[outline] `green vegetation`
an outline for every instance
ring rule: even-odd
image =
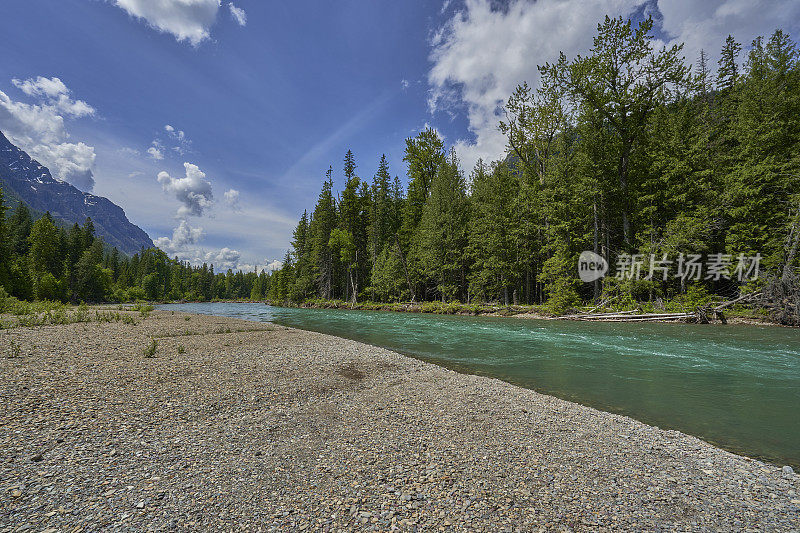
[[[358,176],[352,151],[345,155],[343,191],[334,193],[332,168],[328,170],[313,213],[303,213],[282,269],[271,276],[265,296],[272,301],[327,307],[424,309],[438,301],[436,312],[472,312],[469,305],[536,305],[540,311],[557,314],[602,303],[617,309],[686,310],[777,285],[797,302],[797,250],[800,236],[800,68],[796,46],[783,31],[755,40],[745,54],[732,36],[728,38],[715,76],[703,52],[694,70],[686,66],[681,47],[659,48],[651,34],[652,20],[637,25],[610,17],[601,23],[590,54],[571,59],[562,54],[557,62],[541,66],[541,88],[521,84],[508,99],[500,128],[507,137],[508,156],[490,164],[479,161],[466,178],[456,155],[431,128],[406,141],[407,190],[390,178],[385,156],[370,184]],[[677,256],[729,254],[731,277],[688,279],[678,275]],[[577,278],[577,258],[582,250],[591,250],[607,259],[612,271],[602,282],[584,283]],[[616,279],[614,267],[620,254],[641,254],[643,279]],[[740,280],[734,273],[737,257],[761,255],[759,280]],[[665,278],[644,276],[666,254],[672,261]]]
[[[21,346],[13,341],[10,341],[9,350],[7,356],[9,358],[17,358],[21,356]]]
[[[68,230],[58,226],[48,213],[34,221],[26,205],[22,202],[7,218],[0,189],[0,291],[0,313],[27,314],[57,309],[65,303],[89,302],[159,300],[260,299],[269,285],[269,276],[264,271],[260,274],[236,272],[214,273],[213,265],[194,266],[169,257],[157,248],[142,251],[130,258],[114,249],[109,250],[96,235],[92,219],[87,219],[83,226],[75,224]],[[14,297],[12,309],[2,295]]]
[[[143,351],[144,358],[151,358],[155,357],[157,351],[158,343],[156,339],[151,339],[151,342],[147,345]]]

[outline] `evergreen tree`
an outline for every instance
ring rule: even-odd
[[[454,149],[445,162],[441,164],[431,184],[429,197],[424,206],[422,217],[418,231],[420,245],[417,252],[421,264],[426,272],[436,284],[436,289],[443,301],[451,300],[459,296],[465,296],[466,274],[466,265],[467,225],[469,220],[468,201],[465,182]]]

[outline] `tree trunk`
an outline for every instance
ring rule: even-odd
[[[782,282],[787,283],[791,278],[793,265],[800,242],[800,206],[798,206],[798,210],[791,228],[787,241],[787,254],[782,274]]]
[[[355,282],[354,277],[353,269],[352,267],[348,267],[348,272],[352,288],[351,299],[352,304],[356,304],[357,302],[357,294]]]
[[[622,194],[622,207],[623,229],[624,239],[626,246],[630,247],[632,243],[631,227],[630,225],[629,214],[628,173],[628,166],[631,147],[628,143],[624,143],[622,153],[620,157],[618,172],[619,178],[619,183]]]
[[[594,220],[593,237],[593,249],[594,253],[599,255],[599,225],[597,209],[597,203],[595,199],[593,202],[593,216]],[[600,279],[593,281],[593,297],[596,301],[600,296]]]

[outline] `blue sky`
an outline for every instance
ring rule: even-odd
[[[429,123],[457,148],[467,169],[479,157],[500,158],[505,143],[496,130],[497,106],[520,81],[536,82],[536,65],[555,58],[560,49],[570,55],[588,50],[595,25],[604,14],[630,16],[652,13],[659,19],[658,35],[665,41],[686,41],[687,58],[706,48],[714,57],[729,31],[744,42],[780,26],[797,36],[798,2],[672,2],[548,0],[506,2],[500,9],[486,0],[446,1],[295,1],[237,0],[232,3],[209,0],[4,0],[0,22],[0,127],[64,179],[122,205],[129,217],[170,253],[195,261],[207,260],[224,267],[261,267],[284,255],[293,226],[304,208],[312,209],[326,169],[332,164],[340,186],[343,152],[353,149],[361,178],[371,179],[382,152],[388,156],[391,172],[404,178],[403,141]]]

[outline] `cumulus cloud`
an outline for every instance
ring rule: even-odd
[[[242,209],[239,203],[240,195],[239,191],[235,189],[230,189],[224,192],[224,198],[225,204],[233,210],[238,211]]]
[[[283,267],[283,262],[279,260],[273,260],[271,261],[267,260],[266,270],[269,271],[274,271],[279,270]]]
[[[181,178],[173,178],[165,171],[160,172],[157,177],[158,182],[162,185],[163,190],[173,195],[181,204],[176,215],[180,218],[184,218],[190,215],[197,216],[202,216],[204,209],[212,205],[213,197],[211,183],[206,179],[206,175],[195,164],[184,162],[185,176]]]
[[[144,21],[153,28],[162,32],[171,34],[179,41],[187,41],[196,46],[210,36],[210,28],[216,20],[220,5],[220,0],[116,0],[116,5],[124,10],[130,15]]]
[[[63,143],[46,146],[41,145],[33,147],[28,154],[41,162],[50,161],[47,165],[53,174],[72,184],[81,190],[89,191],[94,187],[93,169],[96,157],[94,148],[83,143]]]
[[[216,271],[223,271],[228,269],[239,270],[237,269],[253,270],[257,268],[252,265],[241,264],[242,255],[239,251],[225,247],[217,250],[208,251],[199,246],[205,235],[204,229],[200,227],[195,227],[185,220],[181,220],[180,224],[173,230],[172,237],[161,237],[154,240],[154,244],[172,257],[177,257],[181,260],[188,261],[195,264],[208,263],[213,264]]]
[[[225,247],[216,251],[207,252],[204,257],[205,261],[213,264],[216,271],[218,271],[230,269],[235,270],[239,268],[239,262],[242,254],[238,251]]]
[[[12,83],[29,96],[33,96],[47,101],[49,105],[61,112],[74,118],[78,118],[95,114],[95,109],[84,101],[80,100],[73,100],[70,96],[70,91],[62,81],[58,77],[48,78],[39,76],[35,79],[27,79],[25,80],[13,79]]]
[[[569,58],[590,49],[597,25],[606,15],[627,17],[642,9],[652,12],[669,40],[687,43],[684,51],[688,62],[694,62],[701,48],[711,52],[714,62],[727,34],[732,33],[746,44],[757,35],[771,33],[776,27],[797,26],[800,19],[800,3],[789,0],[770,2],[745,2],[741,0],[711,0],[703,3],[690,0],[658,0],[657,4],[643,0],[602,0],[591,2],[576,0],[512,0],[500,9],[492,0],[466,0],[464,7],[456,12],[432,37],[430,58],[433,65],[428,74],[430,112],[466,113],[471,139],[459,140],[455,146],[467,172],[480,157],[488,161],[502,157],[507,143],[497,127],[504,102],[519,83],[526,81],[533,87],[538,86],[539,76],[537,65],[555,61],[562,50]]]
[[[247,22],[246,12],[242,9],[236,6],[231,2],[229,2],[228,5],[230,13],[233,19],[242,27],[246,26]]]
[[[187,260],[186,252],[189,252],[189,256],[193,256],[193,245],[198,244],[204,235],[204,230],[200,227],[192,227],[186,220],[182,220],[178,226],[173,231],[172,238],[166,237],[160,237],[154,241],[155,245],[163,250],[170,255],[176,255]]]
[[[21,80],[15,79],[11,81],[22,93],[36,100],[36,103],[28,103],[15,100],[0,90],[0,128],[14,145],[18,146],[51,170],[54,177],[68,182],[85,191],[91,191],[94,185],[93,171],[96,157],[94,148],[81,142],[76,143],[70,142],[66,126],[66,119],[75,119],[95,115],[95,109],[85,102],[72,99],[69,88],[58,78],[39,77],[32,79]]]

